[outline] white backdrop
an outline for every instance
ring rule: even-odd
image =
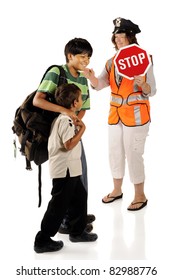
[[[154,191],[147,189],[149,194],[158,197],[157,206],[162,207],[164,219],[172,213],[172,157],[173,153],[172,118],[172,31],[172,15],[171,1],[158,2],[147,0],[143,2],[136,0],[122,0],[92,1],[70,0],[63,1],[55,0],[43,1],[33,0],[7,0],[0,3],[0,14],[1,38],[0,49],[1,105],[0,115],[1,135],[0,139],[1,147],[1,229],[3,249],[0,253],[4,255],[6,272],[8,268],[8,259],[12,253],[15,268],[15,258],[20,263],[23,259],[32,263],[32,259],[28,260],[27,256],[19,255],[17,251],[13,252],[12,244],[20,241],[20,236],[25,234],[25,227],[29,222],[31,228],[27,228],[26,243],[28,237],[34,234],[44,210],[37,210],[37,171],[35,167],[32,173],[25,171],[24,160],[18,152],[16,161],[13,156],[13,135],[11,129],[15,111],[26,95],[36,88],[46,68],[52,64],[61,64],[65,63],[64,46],[69,40],[75,37],[84,37],[92,44],[94,50],[89,67],[94,69],[96,74],[100,73],[107,59],[115,53],[111,40],[113,28],[113,19],[120,16],[130,20],[139,25],[142,32],[137,35],[139,44],[153,56],[154,64],[154,69],[157,85],[157,95],[151,99],[151,110],[152,122],[150,130],[150,136],[147,140],[146,153],[148,184]],[[86,115],[84,119],[87,129],[83,139],[87,157],[89,173],[89,183],[98,187],[97,194],[99,199],[108,192],[107,184],[112,184],[107,157],[107,119],[109,104],[109,88],[98,93],[91,91],[91,109]],[[43,193],[45,206],[47,203],[46,197],[50,192],[50,185],[48,169],[45,163],[43,178],[44,184],[48,183]],[[164,228],[160,227],[161,232],[169,231],[169,222]],[[91,213],[94,208],[94,200],[90,198]],[[33,215],[38,215],[38,219],[33,220]],[[91,190],[91,195],[95,192]]]

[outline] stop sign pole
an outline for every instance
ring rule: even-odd
[[[116,54],[114,61],[115,66],[118,73],[120,75],[131,80],[134,79],[134,76],[139,75],[145,75],[145,74],[151,65],[151,59],[148,53],[142,48],[136,44],[131,44],[120,49]]]

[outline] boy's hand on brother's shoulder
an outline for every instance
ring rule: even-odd
[[[81,119],[77,118],[74,123],[75,125],[76,126],[80,128],[83,128],[81,127],[85,128],[85,125]]]

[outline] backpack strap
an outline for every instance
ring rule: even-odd
[[[22,140],[21,145],[20,151],[24,156],[25,152],[25,148],[26,142],[28,138],[29,134],[29,130],[27,130]],[[26,162],[26,169],[28,170],[32,170],[31,163],[25,156]]]
[[[62,84],[68,83],[67,82],[66,72],[62,66],[56,66],[58,67],[60,71],[59,80],[57,84],[59,86]]]
[[[38,192],[39,200],[38,207],[42,206],[41,205],[42,200],[41,191],[42,186],[41,175],[42,172],[41,165],[38,165]]]
[[[32,170],[31,163],[25,156],[26,162],[26,169],[28,170]]]
[[[22,139],[20,151],[24,156],[25,153],[25,148],[26,142],[29,136],[29,130],[26,130],[26,131]],[[28,169],[27,167],[26,169]]]
[[[57,86],[58,86],[64,83],[67,83],[66,73],[64,69],[61,65],[50,65],[52,66],[48,67],[43,76],[40,83],[42,82],[45,77],[48,71],[49,72],[52,68],[57,67],[59,69],[60,73],[59,78],[57,82]]]

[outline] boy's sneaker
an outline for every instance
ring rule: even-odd
[[[70,234],[69,236],[69,240],[72,242],[91,242],[96,241],[98,237],[97,234],[93,233],[88,233],[85,231],[80,235],[76,235]]]
[[[62,234],[70,234],[71,230],[70,231],[70,226],[68,226],[65,224],[61,224],[60,228],[59,228],[58,232]],[[85,230],[88,234],[89,233],[93,230],[93,225],[91,224],[87,224],[85,228]]]
[[[93,225],[90,223],[88,223],[85,228],[85,230],[88,234],[89,233],[93,230]]]
[[[87,224],[89,224],[95,221],[96,217],[92,214],[88,214],[87,217]]]
[[[49,252],[60,251],[58,250],[62,249],[63,245],[64,245],[62,241],[55,241],[50,238],[49,240],[42,241],[38,239],[38,233],[35,239],[34,245],[34,249],[36,253],[42,253]]]
[[[65,219],[64,219],[59,228],[58,232],[62,234],[70,234],[71,230],[69,223],[69,221]],[[91,223],[95,221],[96,218],[95,217],[93,214],[88,214],[87,217],[87,224],[85,230],[85,231],[89,233],[90,232],[93,230],[93,227]]]
[[[60,227],[59,228],[58,232],[62,234],[69,234],[70,232],[70,226],[64,223],[61,223]]]

